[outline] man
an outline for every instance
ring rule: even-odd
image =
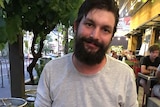
[[[148,56],[142,57],[141,62],[141,73],[145,74],[146,75],[150,75],[152,76],[156,74],[157,68],[160,63],[160,59],[159,57],[160,51],[160,47],[158,45],[154,44],[155,45],[150,46],[148,50],[150,54]],[[143,88],[144,89],[144,93],[149,93],[148,92],[147,83],[145,79],[140,79],[140,84]],[[151,88],[158,82],[156,81],[152,81],[151,86]],[[145,98],[145,94],[143,95],[143,99]],[[153,96],[153,91],[152,94]]]
[[[74,53],[71,53],[55,60],[53,60],[47,63],[41,75],[38,86],[37,90],[37,94],[35,102],[35,107],[138,107],[136,89],[134,74],[132,69],[126,64],[115,59],[105,54],[108,48],[113,36],[116,31],[116,27],[118,22],[119,15],[118,14],[118,9],[116,3],[112,0],[85,0],[81,6],[79,10],[77,19],[74,24],[75,40],[75,44]]]
[[[156,71],[159,64],[160,64],[160,60],[159,55],[160,49],[158,45],[153,45],[149,47],[149,53],[151,54],[143,58],[143,60],[141,64],[141,71],[143,74],[147,74],[147,75],[151,73],[153,72],[151,71],[155,72]]]
[[[148,75],[153,75],[151,76],[155,75],[155,74],[157,70],[157,68],[160,63],[159,52],[160,54],[160,49],[158,45],[153,45],[149,47],[149,51],[150,55],[143,57],[143,59],[141,63],[141,73]],[[144,89],[145,92],[147,92],[146,88],[147,90],[147,87],[146,80],[142,79],[141,78],[140,83]]]

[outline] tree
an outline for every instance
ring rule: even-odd
[[[10,55],[11,75],[11,80],[16,78],[12,78],[12,75],[16,75],[13,72],[17,71],[17,74],[21,72],[23,72],[23,66],[24,60],[23,62],[22,39],[23,35],[22,30],[31,31],[34,33],[33,41],[31,49],[33,57],[34,57],[33,60],[27,69],[30,75],[31,81],[34,85],[34,81],[32,71],[39,57],[40,58],[41,57],[41,53],[43,48],[43,41],[45,40],[45,36],[56,26],[56,24],[60,22],[67,26],[69,26],[69,20],[72,24],[73,23],[77,10],[79,6],[83,0],[4,0],[0,0],[0,7],[1,5],[0,12],[0,40],[1,46],[5,45],[3,44],[7,42],[11,43],[10,44],[9,46],[10,51]],[[14,87],[10,87],[12,88],[10,89],[17,88],[16,92],[22,92],[20,95],[16,94],[13,96],[18,97],[23,97],[23,89],[19,90],[17,87],[25,87],[20,83],[22,82],[16,83],[13,80],[13,83],[11,81],[11,86],[14,84]],[[39,52],[35,52],[34,46],[38,37],[40,37],[40,43],[39,41],[40,47],[38,51]],[[13,53],[12,54],[13,50],[17,50],[19,53],[18,55],[17,52]],[[18,66],[22,66],[20,71],[18,69],[20,68],[15,68]],[[17,65],[13,59],[16,59],[16,62],[20,65]],[[21,73],[22,75],[19,75],[19,76],[23,77],[23,75],[23,73]],[[13,93],[11,92],[13,95],[14,91],[13,92]],[[14,69],[11,68],[14,67]]]

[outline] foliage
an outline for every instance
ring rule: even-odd
[[[112,46],[110,47],[112,51],[113,50],[115,52],[119,53],[118,54],[122,52],[123,48],[123,46],[121,45],[117,46]]]
[[[40,36],[45,36],[55,27],[57,23],[61,22],[66,26],[68,26],[73,23],[77,10],[79,6],[83,0],[68,0],[64,1],[60,0],[31,0],[33,1],[27,0],[0,0],[0,43],[4,43],[8,42],[13,43],[17,40],[17,34],[21,32],[23,31],[21,30],[27,30],[35,32],[33,33],[38,35],[42,34],[44,34]]]
[[[36,63],[35,68],[36,72],[37,70],[38,80],[39,80],[41,73],[46,63],[50,61],[52,59],[50,58],[40,58],[39,63]]]
[[[69,43],[69,47],[68,45],[69,49],[69,53],[74,51],[73,50],[74,39],[71,39]]]
[[[34,82],[33,77],[32,71],[39,57],[40,58],[41,57],[41,53],[43,48],[43,41],[44,41],[47,34],[54,29],[56,25],[60,22],[67,27],[71,25],[72,24],[74,20],[79,6],[83,0],[33,0],[1,0],[0,3],[0,44],[2,48],[3,44],[7,42],[11,43],[15,43],[17,41],[18,37],[19,36],[23,36],[23,30],[28,31],[32,31],[34,35],[31,48],[31,51],[34,58],[33,59],[29,66],[27,67],[27,71],[29,72],[32,83]],[[38,42],[39,45],[38,50],[36,50],[35,45]]]

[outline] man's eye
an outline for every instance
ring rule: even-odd
[[[89,23],[85,23],[85,25],[87,25],[89,27],[93,26],[93,24]]]
[[[108,29],[103,29],[104,32],[108,33],[112,32]]]

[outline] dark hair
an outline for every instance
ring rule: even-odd
[[[117,24],[119,20],[119,10],[117,4],[114,0],[85,0],[79,9],[78,14],[78,16],[76,20],[77,25],[78,27],[81,20],[82,20],[83,16],[87,16],[88,12],[94,9],[104,9],[113,13],[115,17],[115,24],[113,34],[115,33],[117,28],[116,29],[117,25]]]
[[[149,48],[149,52],[153,52],[157,50],[159,50],[160,52],[160,47],[159,46],[155,44],[155,45],[150,46]]]

